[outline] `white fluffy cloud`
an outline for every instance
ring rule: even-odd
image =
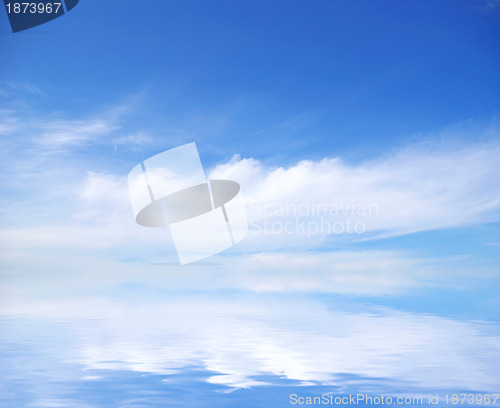
[[[240,181],[249,208],[251,227],[254,233],[259,232],[258,240],[269,248],[274,242],[303,245],[305,240],[320,240],[325,235],[342,235],[346,238],[364,239],[444,228],[464,226],[500,220],[500,186],[498,182],[500,171],[500,142],[485,144],[457,146],[450,145],[415,145],[382,158],[357,164],[348,164],[337,158],[326,158],[320,161],[301,161],[286,168],[271,168],[254,159],[235,156],[230,162],[218,165],[211,171],[211,178],[222,178]],[[270,237],[263,242],[262,235]]]
[[[419,286],[441,285],[447,276],[454,274],[465,276],[469,270],[462,262],[447,262],[392,250],[367,251],[358,249],[340,250],[342,241],[357,241],[438,228],[454,227],[499,220],[500,188],[496,179],[500,171],[500,143],[494,142],[487,144],[433,147],[413,146],[380,159],[357,164],[345,164],[338,158],[299,162],[286,168],[271,168],[254,159],[237,157],[214,168],[210,177],[240,181],[248,207],[250,230],[248,237],[230,251],[211,260],[222,264],[214,267],[209,265],[196,272],[198,288],[233,288],[264,292],[314,291],[379,295],[397,293]],[[133,261],[177,263],[175,249],[167,229],[145,228],[135,224],[129,200],[126,175],[90,172],[66,194],[63,201],[55,204],[64,209],[56,219],[39,217],[37,225],[3,227],[0,231],[1,255],[6,265],[24,265],[26,269],[34,268],[32,257],[61,259],[60,265],[70,264],[75,257],[84,256],[86,265],[107,265],[111,268],[125,268],[133,275],[138,265],[125,266],[104,255],[104,250],[124,253]],[[326,233],[320,228],[339,225],[346,227],[360,221],[365,229],[363,233]],[[172,287],[187,288],[192,281],[174,272]],[[478,277],[490,275],[491,270],[474,267],[474,275]]]
[[[258,253],[270,251],[311,250],[320,245],[325,248],[325,239],[342,240],[363,240],[427,230],[464,226],[500,220],[500,188],[497,178],[500,173],[500,143],[494,143],[458,147],[442,146],[434,148],[415,146],[380,159],[357,164],[348,164],[337,158],[329,158],[319,161],[301,161],[286,168],[271,168],[252,158],[234,157],[231,161],[216,166],[210,173],[210,177],[240,181],[249,214],[250,234],[237,248],[242,251]],[[72,219],[65,226],[45,228],[48,234],[51,230],[59,236],[65,236],[64,229],[87,231],[82,235],[72,234],[82,247],[82,236],[88,236],[89,246],[93,247],[96,240],[92,235],[92,228],[96,227],[96,234],[103,234],[102,228],[120,232],[118,243],[135,240],[138,228],[130,228],[131,214],[126,175],[90,172],[67,199],[80,196],[80,200],[62,203],[68,209],[73,211]],[[15,237],[29,235],[29,228],[16,232]],[[92,226],[88,222],[97,220],[100,226]],[[64,242],[70,246],[71,237]],[[7,240],[5,229],[1,234]]]

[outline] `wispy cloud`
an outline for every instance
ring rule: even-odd
[[[486,5],[489,9],[494,10],[500,7],[500,0],[483,0]]]
[[[27,93],[41,96],[44,95],[44,94],[40,88],[34,84],[22,81],[8,81],[7,84],[8,88],[19,93]]]
[[[500,143],[493,142],[485,144],[447,145],[428,148],[416,145],[377,160],[356,164],[346,164],[339,158],[329,158],[319,161],[301,161],[287,168],[271,168],[252,158],[234,157],[231,161],[216,166],[209,177],[240,181],[249,212],[250,234],[238,247],[240,251],[255,253],[292,249],[313,250],[317,248],[328,248],[328,239],[356,241],[444,228],[459,227],[498,221],[500,217],[500,188],[496,182],[500,167],[497,158],[500,154]],[[88,214],[98,214],[100,219],[119,223],[130,218],[127,176],[109,173],[88,172],[85,178],[73,187],[74,193],[84,199],[67,204],[73,209],[73,219],[84,218],[88,221]]]
[[[0,84],[0,97],[11,100],[17,98],[21,96],[25,97],[30,96],[36,96],[40,97],[45,96],[44,92],[36,85],[32,83],[24,81],[10,80]]]
[[[458,146],[451,144],[413,145],[381,158],[357,164],[347,164],[340,158],[326,158],[320,161],[301,161],[289,167],[272,168],[255,159],[236,156],[229,162],[216,166],[211,173],[211,177],[240,181],[249,208],[251,223],[254,232],[260,233],[258,239],[269,238],[264,245],[273,245],[272,241],[277,242],[277,235],[281,236],[290,244],[313,240],[319,241],[326,235],[343,235],[347,238],[365,239],[496,221],[500,220],[500,188],[497,182],[497,175],[500,171],[500,144],[496,141],[483,144],[464,143]]]
[[[412,145],[381,158],[356,164],[347,164],[339,158],[328,158],[318,161],[300,161],[286,168],[272,168],[255,159],[236,156],[228,162],[217,165],[211,173],[211,177],[240,181],[248,207],[250,224],[250,233],[233,251],[213,259],[225,265],[205,268],[197,274],[196,285],[214,290],[229,288],[263,292],[312,291],[380,295],[406,292],[411,288],[440,285],[461,289],[467,280],[453,280],[448,277],[472,274],[481,279],[493,275],[488,267],[469,266],[458,260],[418,255],[410,251],[341,249],[341,242],[355,244],[364,240],[434,229],[469,226],[499,220],[500,210],[500,193],[498,184],[500,145],[496,140],[485,144],[464,143],[458,144]],[[27,266],[33,261],[29,255],[41,251],[47,254],[71,251],[92,251],[93,256],[86,255],[88,264],[104,263],[112,269],[126,269],[132,276],[140,265],[124,265],[106,261],[94,251],[105,250],[126,253],[131,260],[150,259],[146,262],[177,262],[175,250],[167,229],[148,229],[136,225],[130,208],[126,174],[93,171],[85,173],[61,186],[62,192],[38,209],[38,213],[45,211],[47,215],[36,219],[36,224],[4,227],[0,232],[4,258]],[[12,219],[13,215],[33,212],[33,198],[47,197],[47,191],[32,183],[33,190],[27,198],[4,207],[5,218]],[[349,221],[362,223],[363,233],[338,232],[321,230],[324,226],[347,225]],[[185,288],[190,282],[173,271],[172,287]],[[362,211],[370,206],[374,205],[372,212]],[[95,132],[105,131],[97,125]],[[63,258],[59,266],[67,264]]]
[[[27,106],[22,97],[11,98],[6,101],[6,105],[11,107],[0,110],[0,133],[11,137],[2,141],[4,150],[9,150],[10,155],[16,155],[17,161],[24,159],[29,160],[40,155],[51,156],[58,154],[77,151],[86,147],[95,146],[108,146],[115,149],[119,145],[128,145],[135,146],[150,142],[151,138],[142,132],[131,132],[127,134],[123,130],[125,119],[141,97],[140,95],[134,95],[128,98],[98,111],[85,112],[80,115],[69,115],[63,112],[44,112],[34,106]],[[37,86],[14,82],[8,84],[19,92],[25,90],[34,93],[38,92]]]
[[[82,120],[76,121],[56,120],[43,122],[39,124],[40,135],[32,140],[33,142],[46,148],[52,148],[56,149],[64,147],[77,146],[90,142],[99,142],[98,138],[104,136],[111,134],[120,127],[114,125],[109,121],[101,119],[92,119],[86,121]]]
[[[113,140],[114,147],[115,153],[120,146],[132,146],[132,150],[136,150],[142,146],[151,144],[154,140],[154,138],[142,132],[138,132],[130,134],[119,136]]]
[[[12,111],[8,109],[4,109],[0,108],[0,136],[4,136],[8,135],[12,133],[16,127],[17,122],[16,118],[13,117],[12,112]]]

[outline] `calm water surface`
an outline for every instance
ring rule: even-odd
[[[440,405],[444,405],[444,394],[456,392],[498,392],[500,349],[499,327],[496,323],[410,312],[358,302],[341,302],[331,297],[224,293],[200,293],[128,299],[115,297],[40,299],[29,304],[5,307],[1,323],[1,407],[13,407],[287,407],[300,405],[291,403],[290,395],[315,397],[330,393],[335,396],[363,393],[372,396],[413,396],[442,395]]]

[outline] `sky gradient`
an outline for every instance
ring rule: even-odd
[[[41,26],[12,35],[5,12],[0,17],[0,331],[0,402],[7,407],[290,407],[290,394],[318,396],[325,394],[422,395],[457,392],[498,393],[500,350],[500,293],[500,4],[497,0],[412,1],[213,1],[160,1],[141,3],[83,0],[70,13]],[[249,215],[249,236],[228,251],[181,268],[168,229],[144,228],[135,224],[127,189],[127,175],[133,167],[156,153],[195,141],[208,176],[240,182]]]

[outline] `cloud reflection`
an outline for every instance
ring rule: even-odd
[[[200,367],[214,374],[207,377],[208,383],[237,388],[245,388],[272,383],[283,378],[296,381],[303,385],[317,384],[343,386],[345,374],[372,379],[369,386],[379,383],[402,387],[410,385],[425,390],[438,389],[493,390],[496,384],[500,354],[499,327],[491,324],[397,311],[393,309],[370,306],[329,306],[313,297],[251,295],[233,296],[192,295],[159,301],[140,301],[124,303],[98,300],[43,302],[21,312],[40,319],[66,322],[68,331],[72,333],[71,352],[64,346],[58,360],[81,365],[87,370],[133,371],[168,376],[191,367]],[[47,343],[57,341],[49,335],[39,344],[43,350]],[[80,376],[89,380],[89,373]]]

